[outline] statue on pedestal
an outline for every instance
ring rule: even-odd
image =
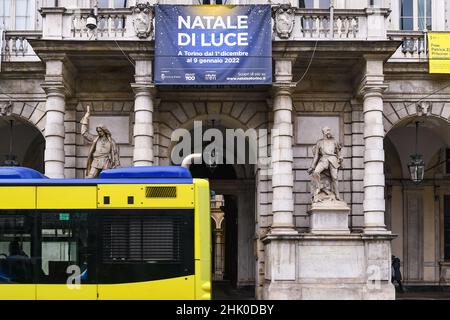
[[[308,172],[312,177],[311,190],[313,203],[317,203],[327,201],[341,201],[338,188],[338,169],[342,167],[343,159],[341,155],[341,145],[334,138],[329,127],[322,128],[323,135],[323,139],[319,140],[313,148],[314,157]]]
[[[97,126],[96,129],[98,136],[90,134],[88,130],[90,113],[90,106],[87,106],[87,111],[85,115],[81,120],[81,133],[86,140],[92,144],[89,150],[86,171],[86,178],[96,178],[102,170],[120,167],[119,153],[119,149],[115,141],[112,139],[110,131],[104,125]]]

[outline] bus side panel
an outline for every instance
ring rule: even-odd
[[[37,209],[93,209],[97,207],[97,186],[39,186],[37,189]]]
[[[0,209],[36,209],[36,187],[32,186],[9,187],[3,186],[0,189]]]
[[[74,285],[60,284],[37,284],[36,295],[38,300],[93,300],[97,299],[97,284],[82,284],[78,287]]]
[[[0,284],[0,300],[36,300],[36,285],[32,284]]]
[[[98,208],[182,208],[193,208],[194,189],[192,184],[169,184],[159,185],[146,184],[142,185],[136,184],[103,184],[98,186]],[[146,190],[153,187],[160,188],[165,188],[176,187],[176,198],[168,197],[146,197]],[[133,199],[130,203],[129,200]]]
[[[210,195],[209,182],[206,180],[198,179],[194,179],[195,189],[195,247],[196,293],[196,299],[205,300],[211,300],[211,233],[210,200]]]
[[[98,284],[98,300],[123,300],[127,299],[138,300],[192,300],[196,297],[194,295],[195,277],[193,276],[188,276],[177,278],[134,283],[124,284]]]

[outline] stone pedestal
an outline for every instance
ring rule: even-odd
[[[391,240],[395,237],[391,235],[339,234],[312,234],[308,233],[295,236],[285,236],[269,235],[263,239],[265,246],[265,279],[262,299],[313,300],[395,300],[395,289],[391,282]]]
[[[339,201],[326,201],[326,202],[313,203],[310,213],[310,232],[313,234],[351,234],[348,226],[349,222],[349,217],[350,209],[345,202]]]

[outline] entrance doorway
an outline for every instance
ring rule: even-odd
[[[204,164],[193,164],[190,169],[193,177],[198,178],[204,178],[210,180],[211,198],[211,219],[212,259],[211,263],[212,271],[212,290],[214,299],[254,299],[255,274],[255,261],[254,242],[255,228],[254,199],[255,193],[254,179],[239,178],[233,165],[220,164],[213,171]]]
[[[211,265],[212,269],[212,291],[214,299],[240,299],[244,296],[251,299],[255,297],[256,261],[255,243],[256,225],[255,202],[256,189],[255,184],[255,164],[251,161],[255,146],[252,136],[247,136],[242,132],[231,132],[234,142],[229,141],[229,128],[222,125],[220,120],[211,119],[206,126],[201,128],[206,135],[208,129],[214,129],[214,137],[208,138],[192,129],[181,136],[178,141],[184,143],[177,148],[175,142],[170,150],[171,162],[176,165],[181,163],[181,159],[185,158],[187,154],[202,153],[203,159],[201,163],[190,164],[191,175],[195,178],[209,179],[211,193],[211,220],[212,224],[211,233],[213,248]],[[211,149],[212,138],[216,145]],[[220,137],[224,138],[221,143],[217,141]],[[186,153],[186,145],[191,148]]]

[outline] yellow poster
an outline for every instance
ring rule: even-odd
[[[450,74],[450,33],[445,33],[429,32],[428,35],[429,64],[429,73],[434,74]]]

